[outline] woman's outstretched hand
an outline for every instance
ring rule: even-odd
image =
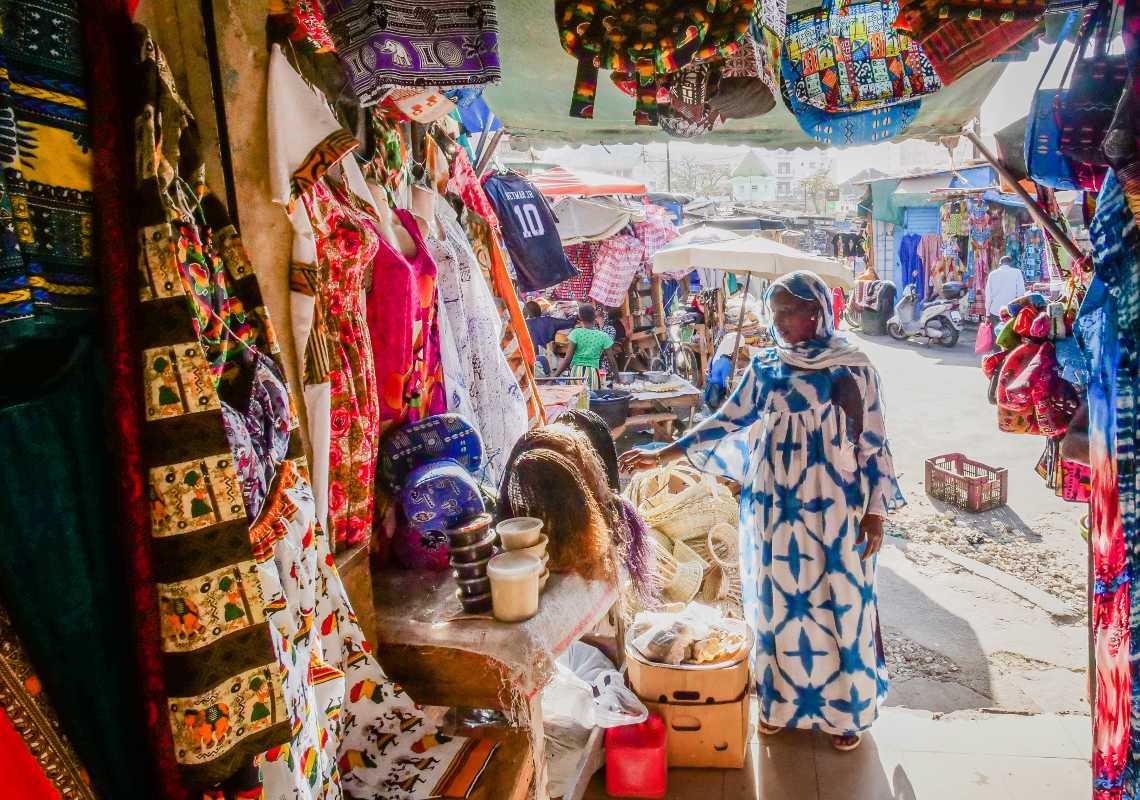
[[[635,448],[622,454],[619,458],[619,466],[623,472],[633,472],[657,467],[660,463],[659,457],[662,451],[639,448]]]
[[[865,560],[877,553],[881,548],[884,531],[882,516],[875,514],[865,514],[861,521],[859,535],[856,541],[856,545],[867,543],[861,557]]]

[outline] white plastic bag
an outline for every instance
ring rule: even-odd
[[[648,719],[648,710],[636,694],[626,687],[624,677],[618,671],[610,669],[597,675],[593,683],[595,724],[602,728],[618,727],[623,725],[640,724]]]

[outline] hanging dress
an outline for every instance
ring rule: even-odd
[[[317,181],[302,195],[316,238],[319,273],[324,282],[319,292],[322,302],[323,329],[327,341],[330,393],[330,420],[328,498],[328,527],[339,549],[365,544],[372,533],[373,495],[379,428],[379,396],[363,299],[365,277],[380,248],[382,237],[376,217],[346,190],[326,178]]]
[[[814,371],[790,368],[771,349],[754,360],[729,400],[715,413],[676,442],[698,469],[741,483],[740,552],[744,615],[757,636],[752,653],[752,672],[758,686],[760,721],[773,726],[821,730],[843,736],[868,729],[874,721],[887,692],[887,672],[878,629],[874,558],[863,560],[855,541],[865,513],[882,514],[903,504],[886,439],[877,372],[868,367],[839,367]],[[852,442],[850,421],[833,400],[834,384],[844,373],[853,379],[864,402],[862,435]]]
[[[379,430],[379,393],[362,297],[366,277],[379,250],[380,228],[364,178],[351,154],[358,143],[334,118],[324,98],[308,86],[288,62],[279,46],[271,52],[268,95],[270,178],[275,201],[285,207],[294,230],[290,286],[294,343],[303,385],[313,463],[313,482],[319,523],[331,532],[339,550],[367,542],[371,532],[374,506],[373,488]],[[343,181],[334,181],[328,170],[339,167]]]
[[[489,484],[498,485],[503,473],[506,459],[517,440],[528,428],[526,400],[500,346],[503,325],[490,290],[464,232],[449,207],[441,207],[436,214],[444,238],[426,237],[426,242],[438,267],[438,288],[441,328],[445,320],[456,347],[457,372],[446,376],[450,411],[453,386],[470,400],[470,420],[483,439],[485,478]]]

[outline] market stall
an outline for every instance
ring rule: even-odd
[[[667,244],[677,234],[673,214],[639,200],[647,186],[629,179],[552,169],[528,178],[500,163],[498,145],[509,131],[533,137],[767,136],[765,144],[865,144],[900,135],[958,133],[1003,68],[990,60],[1034,42],[1043,5],[1008,19],[930,21],[913,2],[905,35],[877,8],[859,9],[913,55],[889,89],[867,85],[823,93],[817,55],[852,44],[826,24],[830,9],[786,19],[781,3],[715,3],[684,47],[656,26],[689,13],[679,2],[658,19],[597,18],[594,5],[481,1],[439,5],[349,0],[161,4],[155,0],[8,2],[0,34],[6,74],[0,93],[10,126],[0,242],[0,364],[11,379],[0,404],[5,559],[0,564],[0,747],[7,789],[23,800],[352,797],[579,800],[604,750],[614,791],[666,794],[667,766],[742,767],[757,680],[750,666],[771,640],[743,620],[760,549],[747,547],[754,491],[645,453],[643,471],[623,486],[613,435],[645,427],[667,440],[700,403],[696,382],[677,378],[679,353],[717,354],[706,334],[694,347],[672,328],[662,274],[706,269],[747,276],[738,311],[719,296],[697,298],[708,331],[735,325],[734,363],[761,325],[749,283],[813,269],[832,287],[850,287],[850,267],[759,236]],[[1135,190],[1130,152],[1101,153],[1102,136],[1078,149],[1061,142],[1069,183],[1100,198],[1092,234],[1092,271],[1079,256],[1059,299],[1031,294],[1006,308],[997,357],[988,358],[1001,430],[1046,436],[1042,473],[1061,490],[1084,488],[1078,458],[1088,456],[1097,676],[1103,692],[1127,685],[1128,652],[1107,646],[1138,635],[1117,612],[1139,566],[1120,543],[1137,538],[1134,448],[1137,369]],[[667,374],[621,383],[625,416],[613,425],[581,408],[587,381],[542,385],[530,300],[543,298],[609,309],[634,357]],[[1135,792],[1126,702],[1097,705],[1096,787],[1105,799]],[[921,187],[927,202],[985,204],[988,230],[1024,255],[1038,246],[989,184]],[[1132,59],[1116,61],[1097,91],[1124,100],[1113,142],[1132,140]],[[995,35],[969,54],[919,51],[944,25],[980,24]],[[1060,452],[1083,394],[1090,412],[1090,452]],[[1083,17],[1079,41],[1107,40],[1105,1]],[[713,745],[672,723],[682,716],[728,733]],[[982,292],[986,258],[978,248],[963,263]],[[584,315],[587,338],[612,341],[607,322]],[[887,68],[883,53],[856,47],[866,70]],[[873,585],[861,585],[849,599],[873,612]],[[1031,217],[1057,240],[1053,225],[1019,192]],[[917,231],[927,215],[907,212],[903,231]],[[1109,121],[1080,119],[1102,135]]]
[[[1056,296],[1061,284],[1061,252],[1031,216],[1024,201],[1015,194],[1002,192],[995,169],[983,165],[905,178],[886,178],[870,182],[868,207],[872,221],[872,250],[880,256],[875,268],[880,279],[893,281],[900,294],[907,285],[914,285],[918,301],[937,296],[944,282],[960,282],[967,290],[966,312],[976,321],[985,317],[985,276],[1007,255],[1028,284]]]

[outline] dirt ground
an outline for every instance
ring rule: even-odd
[[[1044,448],[1043,438],[999,433],[970,337],[964,337],[956,348],[929,347],[854,334],[881,372],[891,446],[908,505],[891,518],[880,566],[880,610],[894,684],[890,704],[940,712],[992,708],[1022,713],[1087,714],[1086,687],[1086,547],[1078,527],[1087,507],[1062,501],[1033,470]],[[925,490],[925,459],[954,451],[1009,472],[1007,506],[979,514],[965,512],[928,497]]]

